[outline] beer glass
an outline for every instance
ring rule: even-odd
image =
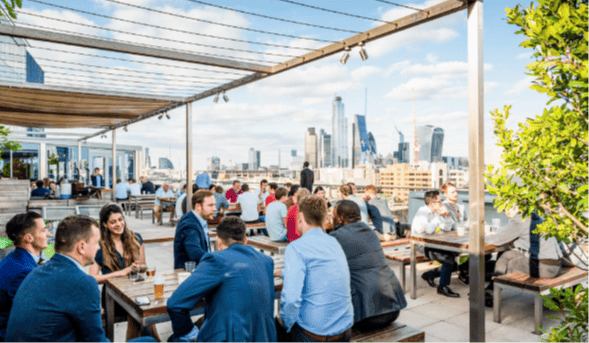
[[[149,278],[151,278],[155,276],[156,270],[155,266],[150,266],[152,267],[147,267],[146,272],[146,276]]]
[[[154,294],[156,298],[162,298],[164,293],[164,281],[165,281],[164,277],[160,276],[154,278]]]

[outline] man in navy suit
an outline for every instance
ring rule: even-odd
[[[95,187],[104,187],[104,179],[102,175],[100,174],[100,170],[99,168],[95,168],[94,174],[91,177],[92,185]]]
[[[75,214],[64,219],[57,229],[55,239],[55,255],[46,263],[30,272],[17,291],[10,314],[6,334],[6,341],[20,342],[24,341],[101,342],[108,342],[102,327],[101,315],[100,294],[96,279],[84,272],[83,267],[95,263],[94,258],[99,247],[100,232],[98,223],[89,217]],[[131,341],[156,342],[152,337],[143,337]]]
[[[19,287],[27,275],[39,264],[41,251],[47,247],[47,239],[50,234],[47,230],[41,215],[35,212],[26,212],[28,213],[18,214],[11,218],[6,225],[6,234],[13,242],[17,248],[0,262],[0,299],[0,341],[4,341],[5,337],[8,320],[14,297]]]
[[[217,227],[219,251],[206,254],[191,276],[182,283],[167,302],[168,312],[170,316],[174,333],[172,340],[184,339],[193,340],[196,335],[197,341],[221,341],[272,342],[276,341],[276,329],[273,317],[274,305],[274,285],[273,272],[274,264],[271,258],[246,245],[247,241],[245,223],[238,217],[231,216],[223,219]],[[199,332],[192,322],[189,313],[204,296],[205,300],[205,320]]]
[[[216,209],[214,195],[211,191],[205,190],[200,190],[192,195],[193,210],[187,213],[182,217],[177,225],[174,242],[174,269],[183,269],[186,261],[194,261],[198,263],[205,254],[211,251],[207,225],[207,221],[213,218],[214,213]]]

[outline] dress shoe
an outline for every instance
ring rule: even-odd
[[[437,287],[437,285],[434,281],[434,274],[431,272],[426,272],[421,275],[421,278],[426,281],[430,286],[431,287]]]
[[[460,271],[458,271],[457,274],[458,274],[458,278],[463,284],[468,285],[469,283],[469,278],[468,273]]]
[[[448,286],[443,286],[445,287],[439,288],[437,289],[437,293],[440,294],[444,295],[444,296],[456,298],[460,296],[459,294],[452,291]]]

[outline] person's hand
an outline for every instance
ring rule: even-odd
[[[371,199],[369,195],[365,195],[362,199],[365,201],[369,201]]]
[[[450,212],[443,206],[441,206],[438,210],[438,214],[441,216],[449,216],[450,214]]]
[[[282,270],[274,270],[274,277],[282,277]]]

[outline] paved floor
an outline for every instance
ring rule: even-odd
[[[463,284],[454,276],[451,285],[452,290],[460,294],[460,298],[452,299],[437,294],[435,289],[430,287],[424,280],[418,278],[417,299],[413,300],[406,294],[408,305],[406,309],[402,310],[398,321],[407,325],[424,330],[426,342],[466,342],[469,338],[469,317],[468,286]],[[532,333],[534,326],[534,297],[504,290],[502,296],[502,323],[493,322],[493,308],[486,308],[486,315],[485,328],[487,342],[539,342],[540,336]],[[173,242],[146,244],[146,257],[148,265],[155,265],[158,271],[173,270]],[[127,219],[129,228],[135,231],[148,233],[153,230],[165,230],[173,237],[175,228],[168,226],[156,226],[151,223],[151,218],[148,214],[142,221],[133,217]],[[172,333],[170,322],[156,325],[161,337],[165,341]],[[546,318],[557,313],[544,308],[544,328],[559,325],[557,320]],[[121,341],[125,339],[126,323],[118,323],[115,328],[115,341]],[[436,266],[428,263],[418,264],[418,276],[425,270]],[[168,213],[164,219],[167,223]]]

